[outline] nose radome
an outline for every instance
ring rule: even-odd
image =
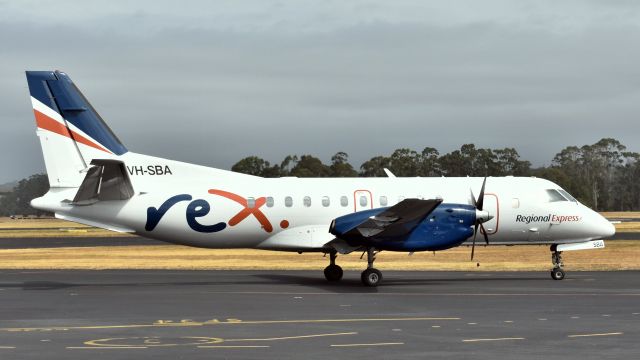
[[[600,238],[605,239],[610,238],[615,235],[616,230],[614,225],[607,219],[601,215],[595,212],[592,213],[597,217],[593,219],[594,225],[595,225],[593,229],[597,234]]]
[[[605,221],[605,222],[602,227],[604,231],[603,236],[605,238],[613,237],[614,236],[616,231],[615,227],[610,221],[605,218],[602,219]]]

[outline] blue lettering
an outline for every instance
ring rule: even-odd
[[[205,216],[209,213],[211,209],[209,204],[206,200],[200,199],[196,199],[187,205],[186,214],[186,219],[190,228],[197,232],[206,233],[219,232],[226,228],[227,224],[222,222],[212,225],[203,225],[198,222],[197,218]],[[147,221],[145,225],[145,231],[153,231],[168,210],[176,204],[183,201],[191,201],[193,196],[186,194],[180,194],[167,199],[159,208],[151,207],[147,208]]]
[[[197,199],[190,203],[187,208],[186,212],[186,216],[187,222],[192,229],[199,232],[207,233],[218,232],[226,228],[226,223],[222,222],[212,225],[203,225],[198,222],[195,218],[206,216],[210,210],[210,206],[207,201],[201,199]]]
[[[149,207],[147,210],[147,221],[145,227],[145,231],[152,231],[157,225],[167,211],[173,206],[179,202],[184,201],[190,201],[192,198],[192,196],[187,194],[180,194],[172,197],[168,199],[157,209],[153,207]]]

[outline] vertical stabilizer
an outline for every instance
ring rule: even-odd
[[[126,149],[67,75],[58,71],[27,71],[26,74],[39,136],[49,180],[52,187],[79,187],[92,160],[116,158],[128,151]]]

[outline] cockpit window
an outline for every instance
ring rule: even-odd
[[[548,201],[551,202],[568,201],[565,197],[556,190],[552,189],[548,189],[546,190],[548,197]]]
[[[559,192],[566,198],[570,201],[578,203],[576,202],[578,202],[577,199],[576,199],[566,191],[562,189],[557,189],[558,193]]]

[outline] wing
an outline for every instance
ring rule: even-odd
[[[441,199],[419,200],[421,199],[406,199],[388,209],[377,209],[351,214],[334,219],[329,231],[334,235],[341,238],[348,239],[366,238],[371,239],[380,237],[401,239],[410,234],[442,201]]]

